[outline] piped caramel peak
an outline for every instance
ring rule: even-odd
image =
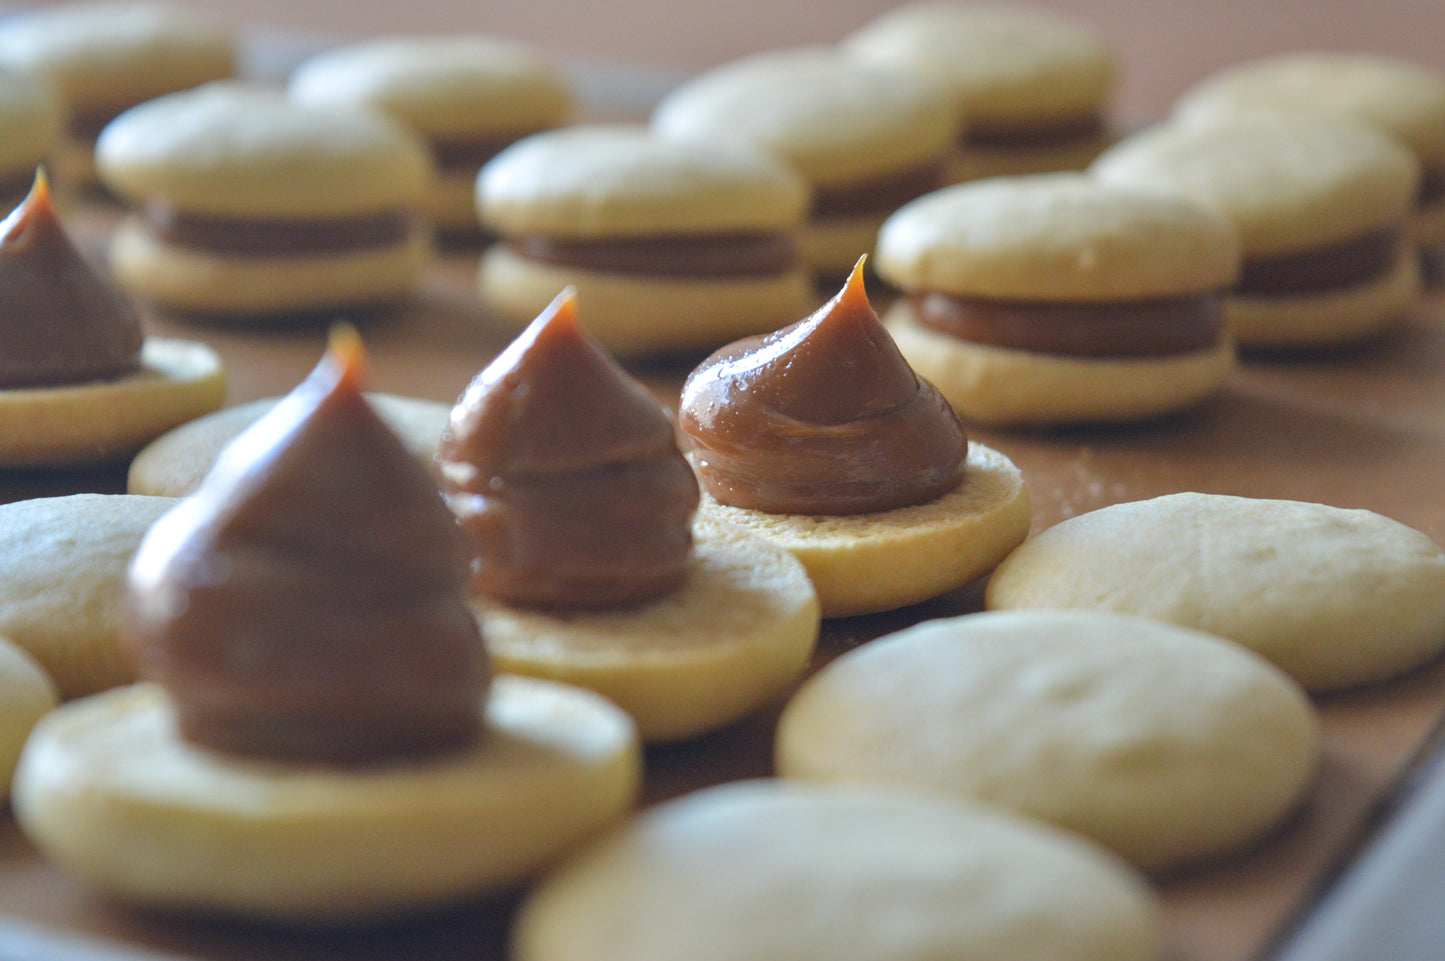
[[[114,379],[139,370],[142,333],[135,306],[86,263],[70,241],[56,215],[44,170],[39,170],[28,197],[0,224],[0,389],[48,387]]]
[[[935,388],[912,371],[869,304],[863,282],[863,258],[839,294],[807,319],[771,334],[740,340],[714,353],[688,377],[683,389],[679,422],[694,444],[701,483],[720,503],[772,513],[853,514],[885,510],[929,501],[958,486],[968,441],[956,416]]]
[[[125,641],[136,657],[141,676],[164,684],[176,706],[181,736],[206,748],[248,755],[345,763],[423,754],[464,745],[476,737],[490,669],[478,628],[465,602],[466,558],[462,540],[430,477],[372,410],[362,394],[366,357],[354,332],[342,331],[309,378],[228,446],[196,492],[159,520],[144,539],[132,563]]]
[[[440,444],[436,464],[441,485],[471,544],[475,590],[505,603],[555,607],[601,607],[641,601],[667,592],[684,579],[691,549],[690,521],[699,499],[697,481],[679,449],[668,411],[579,325],[574,294],[569,290],[557,298],[505,351],[473,380],[456,405]]]

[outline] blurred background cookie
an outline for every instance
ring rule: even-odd
[[[50,154],[63,128],[63,112],[59,101],[47,83],[39,78],[7,68],[0,68],[0,210],[6,214],[23,200],[34,180],[37,169]]]

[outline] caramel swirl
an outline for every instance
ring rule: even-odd
[[[143,337],[138,315],[132,303],[83,260],[56,217],[44,173],[39,173],[27,198],[0,226],[0,383],[0,389],[47,387],[113,379],[138,371]]]
[[[957,417],[932,385],[915,376],[868,303],[860,260],[843,290],[809,318],[768,335],[743,339],[714,353],[688,377],[683,389],[680,423],[695,445],[697,468],[704,488],[721,503],[773,513],[852,514],[886,510],[932,500],[957,486],[968,443]]]
[[[686,574],[691,548],[691,518],[699,499],[697,481],[679,448],[668,412],[579,326],[574,295],[567,291],[469,385],[454,409],[439,447],[436,464],[442,488],[472,545],[475,590],[508,604],[571,608],[611,606],[650,599],[676,587]]]
[[[798,264],[799,255],[793,240],[785,234],[747,234],[671,236],[577,240],[531,236],[515,238],[506,243],[518,255],[537,261],[598,271],[635,273],[645,275],[696,278],[766,275],[782,273]]]
[[[1400,251],[1401,231],[1397,228],[1390,228],[1324,247],[1268,257],[1248,257],[1244,260],[1236,289],[1241,293],[1256,295],[1285,295],[1310,291],[1323,291],[1359,285],[1383,278],[1394,266]]]
[[[464,745],[477,736],[489,669],[478,627],[465,602],[466,560],[462,540],[431,479],[374,413],[360,392],[364,365],[356,335],[333,337],[333,349],[307,380],[228,447],[196,492],[159,520],[144,539],[132,563],[125,643],[136,655],[140,675],[166,686],[175,705],[181,736],[206,748],[245,755],[351,763],[436,752]]]
[[[323,254],[391,246],[403,242],[414,228],[413,218],[405,212],[393,211],[349,217],[311,221],[252,221],[199,216],[183,213],[163,204],[153,203],[144,207],[143,216],[151,233],[165,243],[229,255],[262,256]]]

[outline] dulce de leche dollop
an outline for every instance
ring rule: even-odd
[[[490,670],[480,632],[465,602],[466,558],[462,539],[431,478],[373,412],[361,392],[365,363],[355,332],[342,331],[311,376],[226,449],[196,492],[154,524],[132,562],[125,638],[143,677],[163,684],[175,705],[181,736],[195,744],[224,752],[347,764],[458,748],[476,737]]]
[[[459,399],[439,446],[436,464],[443,491],[472,544],[475,590],[509,604],[579,608],[618,605],[653,598],[677,586],[686,574],[691,548],[691,518],[699,500],[697,481],[680,450],[668,411],[578,324],[575,296],[569,291],[558,297],[503,353],[477,376]]]
[[[56,217],[44,172],[38,173],[28,197],[0,225],[0,389],[48,387],[112,379],[138,370],[143,336],[135,306],[84,262]]]
[[[959,485],[968,440],[954,412],[933,386],[914,374],[869,304],[863,285],[861,259],[841,292],[809,318],[770,334],[741,340],[715,352],[688,377],[683,389],[679,422],[692,441],[703,487],[722,504],[779,514],[854,514],[886,510],[930,501]]]

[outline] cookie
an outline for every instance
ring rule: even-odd
[[[44,668],[63,697],[72,698],[134,681],[134,665],[120,647],[118,637],[127,564],[148,527],[175,502],[170,498],[117,495],[83,494],[35,499],[0,506],[0,635],[19,645]]]
[[[430,254],[430,233],[415,213],[432,179],[432,168],[423,144],[379,114],[301,107],[272,90],[226,82],[156,99],[129,111],[108,126],[97,145],[97,164],[106,187],[138,208],[117,227],[110,246],[110,264],[117,281],[135,295],[162,308],[185,314],[249,321],[383,305],[405,298]]]
[[[801,687],[780,718],[776,742],[776,770],[787,779],[890,784],[998,805],[1090,837],[1144,869],[1161,870],[1216,857],[1264,836],[1297,807],[1312,783],[1319,752],[1318,720],[1301,689],[1264,660],[1220,638],[1162,623],[1090,612],[1027,612],[985,613],[929,622],[869,643],[833,661]]]
[[[51,152],[63,128],[63,111],[58,99],[50,87],[39,78],[10,69],[0,69],[0,207],[8,214],[24,197],[30,188],[37,169]]]
[[[1410,236],[1425,251],[1436,251],[1445,240],[1445,76],[1420,64],[1375,54],[1336,52],[1300,52],[1249,61],[1215,72],[1185,92],[1176,103],[1175,114],[1186,120],[1259,112],[1282,113],[1319,112],[1366,122],[1396,138],[1416,155],[1423,173],[1409,221]]]
[[[624,713],[590,692],[529,678],[500,677],[487,701],[483,734],[473,746],[444,756],[444,762],[314,767],[213,754],[177,737],[172,705],[154,684],[134,685],[75,702],[48,716],[32,735],[16,775],[12,804],[23,833],[68,871],[128,901],[156,909],[232,915],[283,923],[354,924],[515,887],[630,807],[638,788],[641,762],[632,726]]]
[[[50,679],[35,661],[20,648],[0,636],[0,807],[8,801],[11,777],[25,741],[37,721],[57,705],[58,695]]]
[[[476,175],[483,164],[507,145],[530,134],[561,125],[572,111],[572,94],[560,69],[533,50],[516,43],[480,36],[413,37],[381,39],[325,52],[304,62],[290,77],[288,91],[293,100],[316,108],[371,108],[387,114],[427,141],[439,172],[424,208],[429,218],[445,235],[470,236],[479,232],[474,199]]]
[[[1116,186],[1153,191],[1207,206],[1228,219],[1240,236],[1243,260],[1239,279],[1225,307],[1230,331],[1242,346],[1281,349],[1319,347],[1359,341],[1380,334],[1416,304],[1420,287],[1416,259],[1406,229],[1419,181],[1419,165],[1409,151],[1381,132],[1354,121],[1306,115],[1288,117],[1254,114],[1203,122],[1166,124],[1134,135],[1107,151],[1089,169],[1098,179]]]
[[[97,180],[91,153],[102,128],[122,111],[152,98],[232,76],[235,70],[235,39],[227,29],[195,10],[177,3],[120,1],[69,3],[13,15],[0,24],[0,64],[40,76],[54,87],[68,115],[68,129],[56,171],[62,183],[93,184]]]
[[[798,257],[796,237],[807,200],[807,186],[781,164],[743,145],[661,138],[639,126],[582,126],[534,135],[503,151],[482,170],[476,188],[481,223],[502,239],[484,254],[479,277],[481,296],[498,325],[519,332],[567,286],[573,286],[590,331],[616,355],[632,357],[704,350],[744,334],[773,328],[805,311],[812,298],[808,274]]]
[[[802,566],[787,553],[738,529],[699,519],[695,528],[691,568],[682,587],[652,602],[599,611],[557,612],[504,605],[478,597],[473,600],[488,648],[499,670],[553,679],[595,690],[631,714],[644,741],[676,740],[699,734],[747,715],[786,692],[808,663],[818,632],[818,599]]]
[[[1035,961],[1149,961],[1160,956],[1159,918],[1152,897],[1137,877],[1091,844],[999,811],[899,792],[756,781],[709,788],[654,808],[563,865],[527,897],[513,930],[513,956],[519,961],[626,961],[687,956],[705,961],[781,961],[792,958],[864,959],[985,958],[1027,957]]]
[[[1071,518],[1035,536],[1001,564],[989,584],[985,601],[990,608],[1082,608],[1148,617],[1210,632],[1237,642],[1264,656],[1312,691],[1339,689],[1390,678],[1435,657],[1445,644],[1445,553],[1422,533],[1373,512],[1335,508],[1321,504],[1194,493],[1183,493],[1108,507]]]
[[[814,189],[813,204],[803,239],[804,259],[819,276],[830,281],[844,277],[859,257],[871,250],[880,224],[895,208],[939,185],[948,151],[958,135],[960,121],[955,100],[936,86],[906,72],[865,64],[823,47],[770,51],[735,61],[681,84],[665,97],[653,114],[653,128],[665,135],[746,141],[796,168]]]
[[[278,398],[267,398],[208,414],[165,433],[144,447],[130,463],[126,490],[132,494],[179,497],[192,493],[228,443],[275,406]],[[372,394],[367,397],[377,412],[422,463],[430,465],[446,422],[450,408],[442,403],[386,394]]]
[[[1112,139],[1106,114],[1118,71],[1113,53],[1103,37],[1086,24],[1044,10],[956,0],[929,0],[902,6],[880,16],[844,40],[842,51],[863,61],[919,74],[957,95],[967,128],[954,150],[945,179],[952,183],[992,176],[1039,173],[1083,169]]]
[[[883,317],[893,337],[919,374],[933,381],[963,419],[997,425],[1039,425],[1134,420],[1175,412],[1198,404],[1222,387],[1234,365],[1234,349],[1220,312],[1220,294],[1234,282],[1239,266],[1238,244],[1227,222],[1186,202],[1102,184],[1077,173],[992,179],[952,186],[915,201],[891,216],[880,233],[875,269],[905,294]]]

